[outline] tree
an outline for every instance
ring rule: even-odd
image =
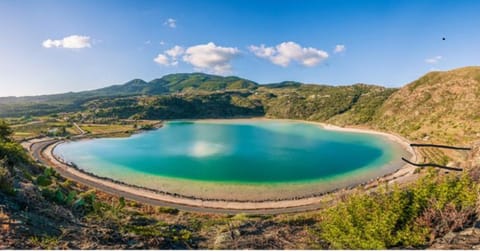
[[[10,136],[11,136],[13,132],[11,128],[9,126],[4,120],[0,120],[0,141],[10,141]]]

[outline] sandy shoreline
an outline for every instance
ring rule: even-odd
[[[80,183],[87,182],[97,189],[108,188],[115,191],[128,193],[130,195],[137,195],[139,200],[144,199],[155,200],[161,203],[162,202],[174,204],[182,206],[189,206],[201,208],[243,210],[291,209],[292,208],[318,204],[324,202],[326,195],[333,196],[338,193],[344,193],[349,190],[354,186],[346,186],[350,189],[343,189],[337,190],[333,193],[322,193],[321,195],[297,199],[277,200],[269,200],[258,202],[243,202],[224,200],[211,200],[186,198],[173,192],[170,194],[160,193],[156,191],[132,186],[96,177],[66,165],[62,163],[54,157],[53,152],[55,146],[62,142],[57,142],[46,147],[41,153],[42,158],[49,164],[66,174],[72,177],[81,179]],[[400,137],[390,134],[371,130],[351,128],[345,128],[314,122],[295,120],[280,120],[282,121],[297,122],[314,124],[328,130],[342,131],[381,135],[389,139],[398,143],[415,158],[415,153],[406,141]],[[373,178],[355,187],[366,188],[373,188],[382,181],[397,182],[408,180],[408,175],[413,174],[414,168],[409,165],[404,165],[393,173],[385,175],[380,178]],[[236,119],[202,120],[200,121],[215,122],[253,121],[264,120],[275,120],[277,119],[255,118],[250,119]]]

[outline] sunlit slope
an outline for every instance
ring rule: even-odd
[[[414,139],[443,143],[466,143],[480,138],[480,67],[466,67],[443,72],[431,72],[407,85],[396,92],[379,108],[371,124],[378,128],[399,133]]]

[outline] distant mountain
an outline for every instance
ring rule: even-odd
[[[139,79],[135,79],[123,84],[92,90],[49,95],[17,97],[0,97],[0,116],[17,116],[25,114],[36,115],[52,113],[73,111],[81,109],[83,103],[103,97],[113,97],[139,95],[156,95],[189,90],[199,90],[212,91],[227,90],[250,89],[256,88],[258,84],[252,81],[233,76],[226,77],[199,73],[193,73],[189,74],[173,74],[167,75],[159,79],[155,79],[149,82]]]
[[[161,78],[146,82],[140,79],[135,79],[124,84],[111,86],[91,91],[79,92],[83,94],[89,94],[92,96],[116,96],[139,95],[155,95],[188,90],[200,90],[213,91],[222,90],[245,89],[255,88],[258,84],[252,81],[233,76],[226,77],[206,74],[202,73],[180,73],[178,74],[174,74],[166,75]]]
[[[254,88],[258,86],[258,84],[252,81],[233,76],[225,77],[200,73],[193,73],[191,74],[172,74],[164,76],[160,79],[156,79],[150,82],[152,84],[161,85],[167,88],[170,92],[177,91],[181,91],[187,89],[197,89],[211,91],[222,90],[245,89],[250,89]]]
[[[372,123],[379,128],[400,133],[414,139],[422,139],[430,141],[445,143],[465,143],[480,138],[480,67],[466,67],[442,72],[431,72],[405,86],[391,96],[379,109]]]

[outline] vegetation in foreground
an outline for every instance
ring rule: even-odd
[[[473,223],[476,217],[477,204],[479,191],[478,178],[474,179],[466,173],[459,177],[454,175],[440,176],[432,170],[415,184],[404,189],[395,188],[374,193],[354,195],[350,197],[345,201],[325,211],[319,224],[319,235],[327,247],[337,249],[369,249],[402,248],[422,248],[432,242],[435,238],[443,236],[452,231],[457,231]]]

